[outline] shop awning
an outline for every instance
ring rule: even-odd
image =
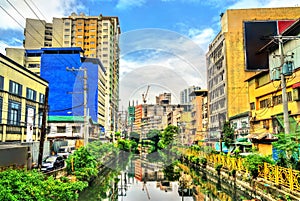
[[[293,90],[295,88],[300,88],[300,82],[293,84],[292,86]]]

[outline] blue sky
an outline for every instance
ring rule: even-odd
[[[51,22],[53,17],[59,17],[68,16],[73,12],[79,13],[83,12],[87,15],[91,15],[118,16],[122,33],[120,37],[122,42],[121,47],[120,76],[120,86],[121,100],[124,96],[124,105],[129,100],[137,100],[141,103],[141,93],[145,90],[147,85],[152,85],[149,91],[149,97],[154,97],[161,92],[171,92],[174,96],[174,102],[178,102],[179,97],[178,92],[184,88],[193,85],[198,85],[206,89],[205,54],[209,44],[215,36],[220,30],[220,14],[228,9],[252,8],[265,7],[289,7],[300,6],[300,0],[183,0],[0,0],[0,52],[3,54],[6,47],[22,47],[23,31],[25,24],[24,18],[38,18]],[[131,38],[139,38],[136,42]],[[125,54],[122,50],[126,49]]]

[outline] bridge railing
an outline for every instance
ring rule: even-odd
[[[282,167],[274,165],[267,163],[258,166],[258,177],[262,178],[277,185],[280,185],[290,189],[292,191],[300,191],[300,171],[289,168]],[[181,149],[180,151],[187,156],[191,156],[202,157],[206,158],[208,162],[214,166],[216,164],[222,164],[222,167],[230,171],[233,170],[241,171],[247,173],[248,171],[244,165],[245,159],[243,158],[237,158],[227,155],[223,155],[211,153],[206,153],[206,152],[187,149]]]

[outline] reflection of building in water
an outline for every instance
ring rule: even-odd
[[[172,191],[173,187],[172,189],[172,183],[169,181],[164,181],[166,180],[158,182],[157,183],[157,188],[161,188],[159,189],[166,192],[171,191]]]
[[[129,170],[129,176],[135,175],[133,176],[139,181],[160,181],[164,180],[164,173],[163,173],[161,165],[155,163],[151,163],[146,160],[136,159],[133,162],[132,160],[132,164]],[[134,169],[134,174],[132,174],[132,172]],[[132,166],[134,163],[134,167]]]

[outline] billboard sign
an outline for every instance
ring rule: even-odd
[[[27,127],[26,142],[31,142],[33,141],[32,137],[33,139],[33,130],[34,114],[34,109],[29,107],[27,110]]]

